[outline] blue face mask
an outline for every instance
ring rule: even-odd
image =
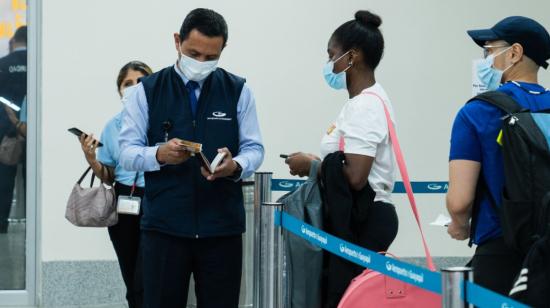
[[[333,61],[330,61],[326,63],[323,69],[323,73],[325,80],[330,87],[337,90],[343,89],[347,89],[346,80],[346,71],[351,67],[351,63],[345,70],[339,73],[333,73],[334,68],[334,64],[337,62],[350,52],[348,51],[341,56],[337,59]]]
[[[510,49],[510,47],[494,55],[490,55],[478,62],[476,69],[477,69],[477,75],[479,79],[487,88],[487,90],[491,91],[495,90],[500,86],[503,74],[507,70],[513,66],[513,64],[509,66],[504,70],[500,70],[493,67],[495,57],[496,57]]]

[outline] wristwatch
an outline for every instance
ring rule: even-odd
[[[230,177],[232,179],[239,179],[241,177],[243,169],[237,161],[235,161],[237,167],[234,172]]]

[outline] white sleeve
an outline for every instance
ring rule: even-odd
[[[341,126],[341,130],[344,137],[345,153],[365,155],[372,157],[376,157],[378,144],[382,143],[388,134],[387,122],[385,116],[384,109],[380,101],[368,97],[364,97],[348,105],[344,113],[343,120]]]

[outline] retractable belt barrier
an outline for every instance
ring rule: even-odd
[[[274,224],[287,230],[292,233],[329,252],[359,265],[373,270],[396,279],[438,294],[442,294],[441,273],[432,271],[392,258],[387,257],[378,253],[371,251],[340,239],[310,225],[284,212],[279,211],[275,211]],[[466,299],[464,299],[464,292],[461,290],[461,296],[463,300],[478,307],[512,308],[529,307],[510,298],[501,295],[470,282],[466,282]]]
[[[429,194],[443,194],[447,193],[448,187],[448,182],[436,181],[432,182],[422,181],[416,182],[411,182],[412,188],[414,193]],[[305,182],[304,180],[282,179],[272,179],[272,191],[293,191]],[[406,193],[405,188],[403,182],[396,182],[394,188],[393,193],[397,193],[401,194]]]

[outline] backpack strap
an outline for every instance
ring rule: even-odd
[[[470,239],[468,245],[472,246],[478,221],[478,216],[482,199],[486,196],[491,207],[497,216],[499,216],[499,208],[497,203],[490,191],[485,180],[483,171],[481,169],[476,187],[476,194],[472,211],[472,219],[470,227]],[[488,103],[502,110],[509,115],[521,112],[525,109],[515,101],[512,97],[505,93],[500,91],[489,91],[480,94],[470,99],[467,103],[478,100]]]
[[[503,92],[499,91],[489,91],[480,94],[470,99],[467,103],[469,103],[476,100],[480,100],[488,103],[502,110],[508,114],[513,114],[521,112],[528,109],[522,107],[519,103],[509,95]],[[482,189],[476,193],[476,198],[477,195],[482,196],[484,192],[488,195],[489,201],[495,211],[498,213],[498,206],[496,201],[490,192],[486,183],[483,177],[483,172],[480,172],[479,178],[477,186]]]
[[[525,109],[520,105],[510,96],[503,92],[499,91],[489,91],[480,94],[470,99],[467,103],[469,103],[475,100],[480,100],[488,103],[504,111],[508,114],[512,114],[520,112]]]

